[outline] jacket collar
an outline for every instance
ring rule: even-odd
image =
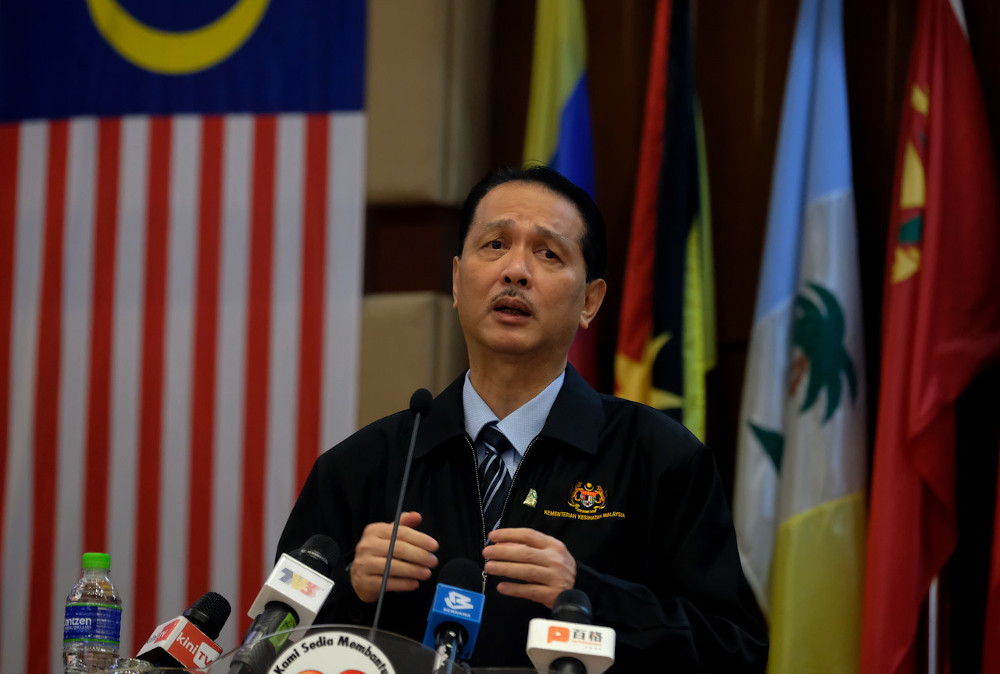
[[[539,435],[560,441],[593,455],[597,453],[599,432],[603,424],[603,408],[600,396],[571,365],[567,365],[565,380]],[[433,400],[430,414],[421,423],[415,448],[415,457],[422,457],[432,450],[455,438],[466,437],[462,401],[463,373]]]

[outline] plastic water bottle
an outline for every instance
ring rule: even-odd
[[[105,672],[116,662],[119,650],[121,619],[121,602],[115,587],[109,577],[110,557],[107,553],[83,553],[82,562],[83,574],[68,596],[65,611],[63,657],[65,672]]]

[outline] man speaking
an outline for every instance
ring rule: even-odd
[[[763,672],[766,660],[766,633],[741,569],[732,522],[711,452],[678,423],[652,408],[595,392],[566,361],[576,330],[589,327],[605,297],[606,242],[603,218],[588,194],[548,167],[494,171],[472,189],[461,211],[462,246],[453,263],[453,296],[468,350],[470,369],[436,398],[420,427],[379,627],[420,640],[441,564],[452,559],[469,558],[481,564],[486,602],[472,663],[487,666],[531,666],[524,651],[529,620],[548,616],[558,593],[567,588],[581,589],[592,599],[594,623],[617,630],[616,671]],[[312,534],[329,534],[348,555],[350,584],[318,622],[371,623],[384,568],[413,418],[405,411],[374,422],[323,454],[316,462],[280,536],[279,553],[297,548]]]

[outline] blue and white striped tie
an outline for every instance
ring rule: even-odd
[[[496,421],[483,427],[477,438],[477,446],[485,450],[485,455],[479,466],[479,471],[484,519],[487,532],[494,530],[498,523],[503,505],[511,485],[511,479],[502,455],[508,451],[513,451],[513,447],[509,441],[496,426]]]

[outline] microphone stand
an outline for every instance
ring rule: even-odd
[[[383,602],[386,592],[386,588],[389,575],[392,557],[400,523],[403,499],[408,481],[411,467],[416,439],[422,414],[420,409],[415,409],[415,419],[403,472],[402,482],[388,548],[387,557],[383,574],[374,616],[372,626],[369,632],[368,640],[374,642]],[[416,408],[419,403],[415,402],[421,393],[429,399],[431,395],[424,389],[419,389],[411,398],[411,408]],[[422,406],[425,410],[427,406],[425,402]],[[423,402],[422,398],[419,402]]]
[[[448,641],[439,647],[434,669],[435,674],[452,674],[453,666],[457,659],[457,654],[461,650],[464,640],[458,631],[449,628],[448,633]],[[447,655],[443,663],[441,660],[442,649]],[[440,668],[444,666],[443,670]]]

